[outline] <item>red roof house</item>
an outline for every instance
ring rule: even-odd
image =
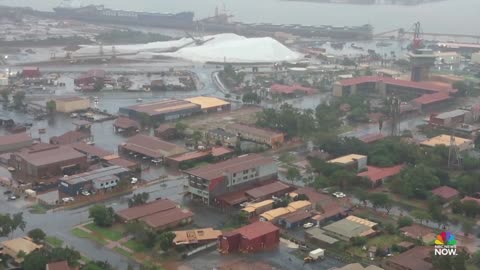
[[[222,254],[226,254],[237,251],[248,253],[274,248],[279,244],[280,234],[279,228],[268,222],[263,222],[259,221],[219,236],[218,249]]]
[[[278,94],[284,94],[288,95],[297,93],[301,93],[305,95],[311,95],[316,93],[316,89],[302,86],[303,85],[295,84],[290,86],[288,85],[277,84],[273,84],[270,89],[271,93]]]
[[[357,174],[357,176],[364,177],[368,179],[372,182],[372,186],[374,186],[380,184],[385,180],[388,178],[398,174],[402,169],[405,165],[397,165],[390,167],[384,168],[373,166],[367,166],[367,170],[363,172]]]
[[[433,194],[446,201],[450,201],[458,197],[459,193],[459,191],[453,188],[446,186],[443,186],[436,188],[431,191],[432,193]]]

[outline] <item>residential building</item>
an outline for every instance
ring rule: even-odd
[[[49,179],[57,176],[70,175],[81,172],[86,170],[88,166],[87,161],[87,157],[70,146],[62,145],[39,144],[26,148],[24,148],[17,152],[12,153],[8,164],[15,169],[13,175],[25,181],[40,182],[44,179]]]
[[[74,131],[69,131],[59,136],[54,136],[50,138],[50,144],[59,145],[64,145],[77,143],[81,142],[86,143],[90,143],[94,142],[93,136],[89,133],[88,132]]]
[[[431,191],[433,195],[438,197],[439,198],[443,201],[447,203],[453,200],[458,198],[460,193],[459,191],[451,187],[447,186],[441,186],[437,188],[436,188]]]
[[[82,142],[78,142],[70,145],[73,148],[79,152],[87,156],[87,160],[90,162],[95,162],[105,157],[114,154],[111,152],[107,151],[104,149],[97,146],[92,145]]]
[[[472,118],[472,113],[468,111],[464,110],[456,109],[458,110],[455,110],[438,114],[431,114],[430,116],[429,123],[433,125],[436,125],[445,127],[452,128],[459,124],[463,123]]]
[[[344,266],[340,268],[336,268],[333,270],[384,270],[384,269],[374,265],[370,265],[366,267],[364,267],[359,263],[353,263]]]
[[[215,198],[228,193],[247,189],[252,187],[256,184],[276,178],[277,174],[277,166],[274,160],[270,157],[266,157],[256,154],[250,154],[241,156],[217,163],[198,167],[184,172],[188,178],[188,191],[192,197],[199,198],[206,204],[210,204]]]
[[[346,216],[346,209],[335,200],[332,200],[331,195],[324,194],[316,192],[313,188],[301,188],[289,194],[293,198],[300,194],[303,194],[307,196],[309,200],[312,204],[312,209],[317,211],[319,213],[312,217],[312,221],[317,225],[320,226],[320,224],[330,221],[334,221]]]
[[[213,112],[229,111],[230,109],[231,104],[228,102],[224,100],[218,98],[205,96],[199,96],[197,97],[190,98],[184,99],[184,100],[200,106],[202,111],[206,113]]]
[[[22,72],[22,76],[25,78],[36,78],[41,77],[41,75],[39,67],[23,67]]]
[[[136,120],[141,121],[145,115],[150,118],[151,122],[155,123],[174,120],[185,117],[200,113],[202,112],[201,105],[195,104],[188,101],[182,100],[168,99],[170,100],[164,100],[147,103],[140,104],[127,107],[121,107],[119,111],[120,114]]]
[[[112,154],[112,155],[105,156],[101,158],[102,163],[106,166],[118,166],[129,169],[130,171],[139,173],[141,172],[141,168],[139,163],[128,160],[121,157],[116,154]]]
[[[30,254],[30,253],[42,248],[42,246],[35,243],[28,237],[21,237],[1,242],[0,245],[3,249],[3,254],[7,255],[12,258],[13,258],[15,262],[19,264],[23,262],[25,256],[19,256],[20,253],[24,253],[26,255]]]
[[[435,240],[436,235],[432,229],[428,227],[421,225],[417,224],[413,224],[410,226],[408,226],[400,228],[400,231],[405,237],[410,238],[415,240],[419,240],[425,243],[430,243],[430,242]]]
[[[384,269],[387,270],[434,270],[433,266],[431,262],[431,252],[433,252],[433,247],[429,246],[418,246],[407,251],[389,258],[387,260],[384,264]]]
[[[173,168],[178,169],[182,169],[189,168],[193,167],[193,163],[203,161],[212,162],[216,162],[230,158],[234,155],[234,150],[225,147],[220,146],[216,147],[213,147],[209,149],[200,151],[188,152],[180,154],[167,157],[165,160],[166,165]]]
[[[131,137],[125,142],[119,145],[119,153],[130,156],[134,156],[145,157],[151,159],[157,160],[161,160],[167,157],[178,154],[185,153],[186,149],[175,144],[158,139],[158,138],[141,134],[138,134],[132,137]]]
[[[245,213],[250,217],[256,216],[261,214],[272,209],[273,207],[274,201],[270,199],[250,204],[247,204],[241,211]]]
[[[256,222],[230,232],[225,233],[218,238],[218,249],[221,254],[228,254],[234,252],[252,253],[264,250],[268,250],[278,246],[280,238],[280,232],[279,228],[268,222]]]
[[[270,92],[271,94],[284,95],[290,96],[305,95],[312,95],[318,92],[317,91],[317,90],[313,88],[307,87],[301,86],[303,85],[295,84],[291,85],[273,84],[270,88]]]
[[[238,124],[231,124],[226,126],[225,130],[229,132],[237,135],[244,139],[253,141],[259,143],[265,144],[273,148],[276,148],[284,143],[284,134],[266,129],[255,127],[250,125]]]
[[[119,117],[114,121],[113,126],[116,133],[122,133],[133,134],[137,132],[140,128],[140,126],[138,122],[129,118],[125,117]]]
[[[219,237],[223,233],[219,230],[215,230],[211,228],[205,228],[203,229],[197,229],[181,231],[172,231],[175,235],[173,242],[177,246],[181,245],[204,244],[217,241]]]
[[[433,147],[440,145],[442,145],[448,147],[453,143],[457,146],[459,151],[465,151],[474,149],[475,145],[473,140],[461,138],[461,137],[446,135],[440,135],[426,140],[420,143],[422,146]]]
[[[33,143],[33,139],[26,133],[18,133],[16,134],[15,134],[0,136],[0,153],[5,153],[19,150],[23,148],[31,146]]]
[[[131,174],[129,170],[125,168],[118,166],[111,166],[79,174],[69,176],[65,176],[59,179],[59,183],[58,188],[59,192],[69,196],[76,196],[80,195],[82,191],[97,192],[110,189],[116,187],[120,181],[128,181]]]
[[[374,235],[376,233],[375,229],[377,224],[368,220],[364,219],[354,216],[348,216],[346,218],[323,227],[322,230],[324,230],[326,234],[338,239],[345,241],[350,241],[354,237],[359,237],[361,236],[366,237]]]
[[[61,261],[57,262],[53,262],[46,265],[46,270],[73,270],[73,268],[70,268],[67,261]]]
[[[404,166],[405,165],[397,165],[395,166],[383,168],[374,166],[367,166],[367,170],[359,173],[358,172],[357,176],[366,178],[367,179],[371,181],[372,187],[375,187],[381,185],[386,180],[400,173]]]
[[[326,234],[326,232],[318,227],[315,226],[305,231],[305,238],[307,241],[312,243],[319,247],[327,249],[331,247],[336,244],[339,240]]]
[[[282,207],[274,209],[267,211],[262,214],[261,214],[259,219],[260,221],[276,223],[277,222],[283,217],[293,213],[305,212],[311,210],[312,208],[312,204],[308,201],[295,201],[290,203],[289,203],[287,207]]]
[[[90,70],[78,77],[78,78],[74,79],[74,84],[78,86],[86,86],[93,85],[96,83],[101,83],[103,84],[107,79],[106,72],[103,70],[93,69],[95,70]]]
[[[125,209],[117,212],[117,216],[124,222],[140,221],[142,222],[151,228],[157,230],[161,230],[167,228],[172,228],[192,222],[193,213],[185,209],[181,209],[173,202],[167,199],[159,199],[146,204]]]
[[[57,97],[52,100],[54,101],[56,106],[55,110],[58,112],[65,113],[69,113],[86,110],[90,108],[90,101],[88,98],[77,96],[72,96],[68,97]]]
[[[328,163],[338,164],[349,168],[353,168],[358,171],[361,171],[367,168],[367,156],[355,154],[352,154],[340,157],[328,161]]]
[[[298,227],[302,225],[308,220],[312,217],[312,212],[308,211],[296,211],[279,218],[278,223],[279,224],[283,226],[287,229],[292,229]]]

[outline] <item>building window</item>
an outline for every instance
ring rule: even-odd
[[[248,175],[247,175],[243,177],[243,180],[246,180],[248,177]]]
[[[248,169],[246,170],[245,171],[244,169],[243,174],[247,174],[248,173]]]
[[[233,177],[236,177],[236,173],[235,174],[234,172]]]
[[[100,183],[102,184],[99,186],[103,187],[104,185],[104,183]]]

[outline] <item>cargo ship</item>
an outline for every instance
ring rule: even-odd
[[[249,36],[271,35],[278,32],[286,33],[298,36],[311,38],[320,37],[340,39],[355,39],[360,40],[371,39],[373,36],[373,27],[367,24],[362,26],[345,27],[325,26],[306,26],[297,24],[281,25],[283,24],[254,23],[230,22],[229,18],[233,16],[218,12],[218,8],[216,9],[215,16],[195,21],[193,12],[183,12],[174,14],[158,13],[140,12],[116,10],[106,8],[102,5],[72,6],[70,1],[64,1],[64,4],[54,9],[55,15],[62,18],[75,19],[85,21],[119,24],[147,26],[152,27],[160,27],[189,30],[198,31],[208,33],[222,33],[229,32]]]
[[[190,29],[194,27],[194,12],[182,12],[173,14],[167,13],[160,13],[140,12],[117,10],[106,8],[102,5],[75,6],[71,1],[65,1],[58,7],[54,8],[54,11],[57,16],[64,18],[86,21],[99,22],[105,23],[138,25],[143,26],[181,28]]]

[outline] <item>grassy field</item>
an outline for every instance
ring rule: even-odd
[[[396,235],[381,235],[376,237],[375,237],[368,240],[367,242],[367,246],[386,247],[390,247],[394,244],[397,244],[403,241],[403,240],[400,236]]]
[[[79,238],[84,238],[89,239],[102,245],[106,245],[108,242],[102,238],[96,237],[93,235],[83,230],[78,228],[75,228],[71,230],[71,233],[75,236]]]
[[[144,245],[132,239],[122,245],[128,248],[137,253],[138,252],[144,252],[146,248],[145,247]]]
[[[37,205],[33,205],[30,209],[29,207],[29,212],[33,214],[46,214],[47,210],[45,207],[39,204],[35,204]]]
[[[56,237],[52,236],[47,236],[45,239],[46,242],[50,245],[55,248],[64,246],[63,245],[64,241]]]
[[[104,238],[108,239],[112,241],[117,241],[121,239],[123,237],[122,232],[115,230],[112,228],[105,228],[97,226],[93,223],[91,223],[84,226],[84,227],[99,235]]]
[[[123,256],[127,257],[131,257],[132,255],[132,254],[123,249],[119,247],[115,247],[114,250],[116,252],[122,255]]]

